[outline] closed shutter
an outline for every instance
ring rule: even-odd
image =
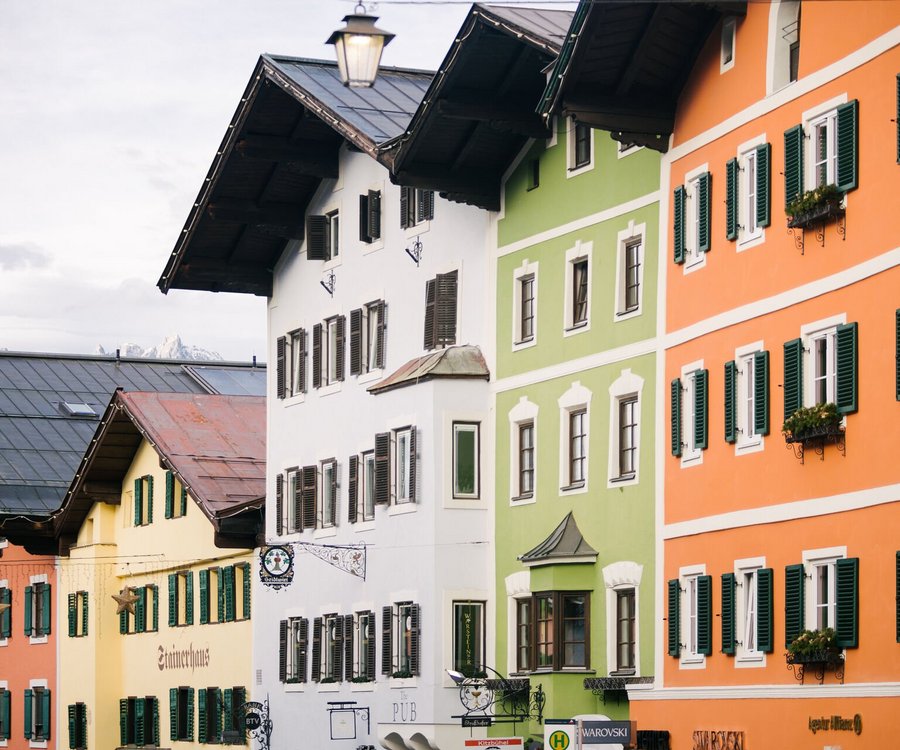
[[[207,743],[207,731],[209,723],[207,716],[207,689],[200,689],[198,693],[198,743]]]
[[[0,739],[7,740],[11,738],[11,692],[6,689],[0,689]]]
[[[375,348],[375,367],[381,370],[384,366],[386,317],[386,306],[384,301],[377,301],[373,307],[377,315],[377,319]]]
[[[300,329],[297,336],[298,345],[300,349],[298,359],[298,369],[299,367],[298,384],[300,393],[307,393],[307,333],[305,329]]]
[[[369,226],[368,209],[369,200],[367,195],[359,195],[359,238],[360,242],[370,243],[372,240],[368,230]]]
[[[69,748],[73,750],[78,747],[77,740],[77,729],[76,706],[74,703],[67,706],[69,737]]]
[[[756,433],[760,435],[768,435],[770,430],[769,409],[769,351],[759,351],[754,354],[754,425]]]
[[[391,452],[391,433],[380,433],[375,435],[375,449],[374,453],[375,467],[375,504],[390,504]]]
[[[12,602],[11,589],[5,587],[0,589],[0,603],[8,605],[0,614],[0,637],[5,638],[11,637],[12,633],[11,626]]]
[[[322,339],[322,324],[315,324],[313,327],[312,340],[312,387],[316,389],[321,387],[322,373],[321,359]]]
[[[803,564],[787,565],[785,571],[785,647],[789,647],[792,642],[800,635],[804,628],[804,594],[805,572]]]
[[[30,637],[33,633],[33,618],[32,614],[33,588],[32,586],[26,586],[24,592],[24,634]]]
[[[420,670],[421,641],[420,624],[420,607],[417,603],[410,605],[410,670],[413,675],[420,675]]]
[[[27,740],[32,738],[33,716],[33,691],[27,687],[24,691],[24,736]]]
[[[332,670],[335,680],[340,681],[343,674],[343,647],[344,619],[341,615],[334,618],[333,625],[334,631],[331,646],[331,650]]]
[[[177,589],[177,584],[178,574],[174,573],[168,575],[168,623],[169,627],[174,627],[178,624],[177,620],[178,612]]]
[[[677,265],[683,263],[685,259],[685,213],[686,191],[683,185],[675,189],[673,199],[673,235],[674,261]]]
[[[423,345],[425,350],[429,350],[435,348],[435,309],[436,287],[436,279],[431,279],[426,282],[425,307]]]
[[[41,692],[40,707],[42,730],[40,737],[45,740],[51,739],[51,690],[46,688]]]
[[[157,585],[151,585],[150,590],[152,597],[152,629],[154,632],[158,631],[159,601],[159,594]]]
[[[287,666],[288,644],[288,620],[281,620],[279,624],[279,681],[283,683],[287,682]]]
[[[710,249],[711,235],[711,207],[710,203],[711,183],[711,174],[705,171],[697,180],[698,222],[698,235],[697,239],[698,247],[698,252],[708,252]]]
[[[128,626],[129,614],[128,610],[124,610],[119,613],[119,632],[122,634],[127,634],[128,630]]]
[[[435,205],[434,192],[431,190],[422,191],[421,202],[423,219],[430,222],[434,217],[434,203]]]
[[[736,397],[737,367],[735,361],[726,362],[724,369],[724,431],[725,441],[729,443],[735,443],[737,432],[736,417]]]
[[[294,524],[293,528],[288,528],[287,532],[303,530],[304,526],[303,521],[303,476],[302,471],[297,471],[294,476],[293,494],[291,500],[293,504],[293,510]]]
[[[188,625],[193,625],[194,621],[193,594],[193,571],[187,571],[185,578],[185,623]]]
[[[335,343],[336,347],[336,377],[338,381],[343,381],[345,369],[345,334],[346,320],[345,316],[338,316],[335,323],[336,329],[336,339]]]
[[[135,611],[134,615],[135,625],[135,632],[146,632],[146,601],[147,591],[146,587],[138,587],[135,591],[138,598],[135,604]]]
[[[409,463],[409,502],[413,503],[417,502],[417,430],[415,424],[409,428],[409,448],[410,452]]]
[[[120,714],[119,718],[120,722],[120,745],[124,746],[128,744],[128,699],[120,699],[119,704],[119,708]]]
[[[756,147],[756,222],[759,227],[768,227],[771,222],[771,170],[770,163],[771,145],[767,143]]]
[[[351,524],[357,522],[358,502],[358,455],[350,455],[348,462],[348,469],[349,473],[348,482],[348,520]]]
[[[393,627],[393,606],[384,606],[382,609],[382,632],[381,645],[382,649],[381,668],[381,674],[389,676],[393,673],[393,645],[392,641]]]
[[[667,584],[668,592],[667,624],[668,654],[674,657],[680,657],[680,596],[681,594],[680,583],[678,579],[670,579]]]
[[[308,661],[309,619],[302,618],[299,622],[299,626],[300,652],[297,677],[299,682],[303,683],[307,683]]]
[[[138,526],[142,525],[143,519],[142,509],[143,501],[143,483],[141,478],[139,478],[134,480],[134,491],[133,495],[134,503],[134,525]]]
[[[174,741],[179,739],[178,734],[178,713],[177,709],[178,703],[178,688],[169,688],[170,707],[170,740]]]
[[[836,560],[836,590],[835,623],[836,645],[842,648],[858,648],[858,632],[859,558],[843,558]]]
[[[276,394],[278,399],[284,399],[286,396],[286,338],[282,336],[277,338],[276,343]]]
[[[350,311],[350,375],[359,375],[362,371],[362,309],[357,308]]]
[[[198,572],[199,580],[200,621],[200,624],[207,624],[209,621],[209,570],[203,569]]]
[[[328,247],[328,224],[327,217],[323,215],[310,215],[307,218],[306,236],[307,254],[307,260],[326,260]]]
[[[187,740],[192,741],[194,734],[194,688],[189,688],[187,698]]]
[[[233,729],[233,712],[234,708],[233,697],[233,692],[231,688],[226,688],[223,692],[223,699],[224,729],[227,731]]]
[[[75,637],[77,634],[77,621],[76,598],[76,593],[69,593],[67,597],[68,623],[68,633],[69,637]]]
[[[165,475],[165,518],[169,519],[174,516],[174,476],[171,471],[167,471]]]
[[[51,584],[47,583],[42,586],[40,591],[41,601],[41,613],[40,634],[45,636],[51,634]]]
[[[694,371],[694,447],[698,449],[706,449],[708,444],[708,369]]]
[[[757,570],[757,588],[756,592],[757,612],[756,632],[757,650],[771,654],[774,648],[773,603],[773,571],[770,567]]]
[[[802,380],[803,366],[802,358],[803,354],[803,341],[798,338],[784,343],[784,419],[786,420],[798,409],[802,406],[803,400]]]
[[[681,413],[681,380],[678,378],[671,380],[670,392],[671,414],[670,428],[671,442],[671,452],[673,456],[678,457],[682,456],[682,445],[681,426],[682,422]]]
[[[803,157],[804,135],[802,125],[797,125],[784,132],[785,161],[784,168],[785,190],[785,204],[786,208],[799,196],[803,193]]]
[[[146,522],[149,524],[153,522],[153,511],[154,489],[154,478],[151,474],[146,477],[147,485],[147,517]]]
[[[314,682],[319,682],[321,677],[321,659],[322,637],[322,631],[323,621],[321,617],[313,618],[312,651],[311,680]]]
[[[367,220],[368,224],[367,231],[370,240],[376,240],[381,238],[381,192],[369,190],[368,193]]]
[[[213,699],[209,703],[211,704],[210,708],[213,736],[214,740],[221,741],[223,696],[221,688],[212,688],[210,697]]]
[[[353,636],[354,630],[354,615],[346,615],[343,619],[343,652],[344,672],[343,679],[348,682],[352,681],[354,674],[354,640]]]
[[[731,158],[726,164],[726,240],[737,240],[738,232],[738,224],[739,220],[738,213],[738,195],[739,191],[738,178],[739,170],[737,158]]]
[[[280,472],[276,477],[276,532],[280,537],[284,531],[283,523],[284,513],[284,499],[283,495],[284,491],[284,477]]]
[[[315,528],[316,523],[317,466],[304,466],[301,471],[301,517],[303,529]]]
[[[367,651],[365,655],[367,666],[367,676],[369,680],[374,680],[376,671],[376,655],[375,632],[375,611],[368,611],[368,632]]]
[[[148,743],[145,742],[145,702],[143,698],[135,699],[134,723],[135,745],[142,746]]]
[[[82,623],[80,635],[85,636],[89,635],[89,598],[87,592],[85,592],[82,598]]]
[[[180,511],[182,516],[186,515],[187,499],[187,491],[186,487],[182,486],[180,496]]]
[[[845,192],[855,189],[858,185],[858,100],[853,100],[837,107],[836,118],[837,162],[836,177],[837,188]]]
[[[721,575],[721,638],[722,644],[721,649],[724,654],[731,655],[735,654],[735,597],[736,577],[732,572]]]
[[[411,189],[407,187],[400,187],[400,223],[402,228],[407,228],[410,226],[409,215],[409,211],[410,195]]]
[[[230,622],[235,620],[236,612],[235,571],[233,566],[228,566],[221,569],[224,586],[225,610],[225,621]]]
[[[858,329],[857,322],[837,326],[835,343],[836,353],[836,377],[835,400],[838,408],[838,412],[844,414],[856,412],[858,407],[857,373],[858,351]]]
[[[435,303],[435,346],[441,346],[456,344],[458,285],[458,271],[453,271],[446,274],[438,274],[436,278]]]
[[[698,653],[710,656],[712,651],[712,576],[699,576],[697,580],[697,620],[698,638],[697,649]]]

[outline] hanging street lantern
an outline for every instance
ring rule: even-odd
[[[372,87],[376,78],[383,49],[396,35],[375,27],[377,17],[366,14],[364,6],[360,3],[356,7],[354,13],[343,18],[346,27],[333,32],[326,43],[335,45],[339,71],[343,85],[351,87]]]

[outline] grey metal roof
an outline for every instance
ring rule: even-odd
[[[595,562],[597,557],[597,551],[587,543],[579,529],[571,510],[556,528],[546,539],[530,550],[519,557],[522,562],[531,566],[566,563],[578,563]]]
[[[461,345],[448,347],[408,361],[394,372],[368,389],[369,392],[376,395],[391,390],[416,384],[438,378],[454,378],[489,379],[490,375],[487,365],[479,348],[473,345]]]
[[[263,369],[237,364],[198,365],[192,361],[119,359],[114,357],[0,352],[0,514],[46,515],[58,508],[111,397],[117,388],[145,391],[202,393],[211,392],[241,395],[257,391]],[[63,405],[86,404],[94,412],[89,416],[71,416]],[[192,370],[204,371],[204,382],[200,381]]]
[[[428,71],[381,67],[374,85],[370,88],[352,88],[342,85],[335,62],[266,54],[262,57],[333,114],[351,125],[377,144],[403,133],[419,104],[434,74]]]
[[[479,5],[495,16],[508,22],[513,26],[527,31],[537,36],[552,42],[558,47],[562,46],[572,20],[573,13],[577,6],[578,2],[572,2],[568,7],[564,5],[558,8],[550,9],[539,9],[527,7],[504,6],[488,4]]]

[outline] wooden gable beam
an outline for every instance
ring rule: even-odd
[[[316,177],[335,178],[339,177],[338,149],[335,145],[326,141],[310,139],[295,139],[271,136],[248,136],[243,137],[236,143],[235,151],[244,157],[279,163],[293,170]]]
[[[524,108],[515,108],[503,105],[457,101],[442,99],[437,102],[437,112],[440,116],[450,119],[484,122],[497,129],[518,133],[527,137],[540,138],[548,138],[552,135],[540,116],[535,113]]]
[[[272,281],[272,270],[249,264],[229,264],[211,259],[193,259],[182,262],[178,272],[179,288],[186,288],[204,290],[242,292],[271,297]]]
[[[289,203],[258,203],[253,201],[222,198],[211,201],[207,207],[207,214],[214,219],[250,224],[289,226],[303,225],[303,210]]]

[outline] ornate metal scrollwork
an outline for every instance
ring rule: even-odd
[[[510,678],[504,677],[490,667],[482,667],[479,671],[483,672],[489,670],[498,676],[495,678],[481,677],[465,677],[458,673],[447,670],[451,677],[459,686],[460,701],[466,713],[451,717],[464,719],[476,717],[486,717],[497,723],[515,723],[533,720],[541,722],[546,698],[540,684],[532,689],[529,678]]]

